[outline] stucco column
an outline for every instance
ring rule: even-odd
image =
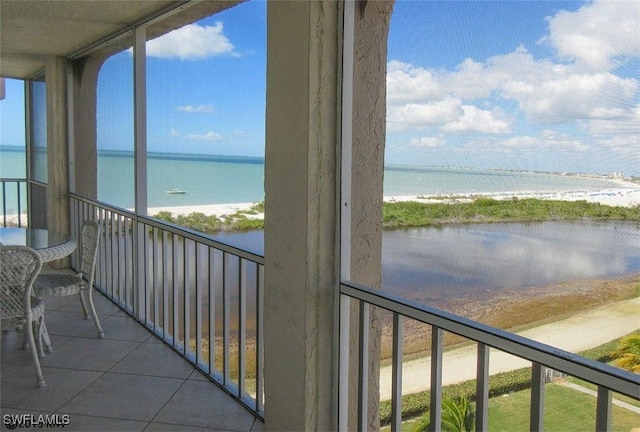
[[[394,1],[358,1],[355,6],[353,77],[352,145],[351,152],[351,261],[350,276],[351,280],[373,288],[380,288],[382,283],[382,212],[384,165],[384,151],[386,131],[386,75],[388,30]],[[368,400],[367,430],[379,430],[379,374],[381,334],[382,326],[379,309],[370,308],[368,382],[369,393]],[[357,395],[358,358],[359,342],[357,333],[352,333],[350,344],[350,395]],[[357,427],[357,397],[349,397],[349,428],[354,431]],[[351,313],[351,329],[358,329],[359,309],[357,302],[352,302]]]
[[[97,88],[98,74],[104,62],[104,56],[90,56],[76,60],[72,62],[73,108],[74,125],[73,129],[74,157],[71,163],[75,188],[74,192],[89,198],[97,199],[97,191]]]
[[[66,60],[61,57],[51,56],[47,58],[45,69],[46,81],[47,142],[48,183],[47,188],[47,229],[63,233],[70,233],[69,204],[69,182],[68,159],[67,130],[67,113]],[[59,268],[69,267],[69,257],[52,263],[52,267]]]
[[[265,426],[267,430],[326,431],[335,429],[336,421],[337,373],[335,369],[337,344],[335,336],[336,310],[336,293],[338,280],[336,163],[337,147],[337,104],[339,65],[337,48],[339,23],[337,2],[306,1],[278,2],[267,3],[268,33],[266,143],[265,182],[265,283],[264,306],[265,371]]]

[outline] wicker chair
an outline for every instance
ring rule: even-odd
[[[96,221],[85,221],[81,227],[80,273],[75,275],[65,274],[41,274],[36,280],[34,284],[34,291],[38,297],[45,296],[67,296],[76,294],[79,296],[85,319],[88,319],[90,312],[100,338],[104,338],[104,333],[96,312],[92,297],[94,276],[98,249],[99,240],[101,232],[101,227]],[[84,294],[86,292],[88,299],[88,309]]]
[[[40,299],[33,296],[33,284],[42,267],[42,259],[36,251],[26,246],[0,246],[0,315],[3,331],[23,325],[25,338],[29,344],[36,373],[38,387],[45,387],[45,382],[39,362],[38,347],[40,352],[40,356],[44,356],[42,345],[42,338],[44,326],[44,304]],[[37,336],[38,343],[36,347],[36,338],[34,332]]]

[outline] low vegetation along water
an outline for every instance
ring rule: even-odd
[[[640,207],[614,207],[595,203],[529,199],[499,200],[481,198],[467,203],[430,203],[400,202],[384,204],[383,265],[383,288],[390,292],[504,328],[521,325],[525,316],[530,321],[608,301],[636,296],[640,287]],[[264,211],[264,204],[257,204],[251,210],[220,218],[196,213],[175,217],[166,212],[158,215],[163,219],[212,234],[223,240],[261,254],[264,248],[262,235],[263,221],[254,217]],[[504,306],[510,303],[513,310],[521,310],[525,303],[537,305],[536,313],[509,313],[508,308],[501,308],[501,313],[486,314],[486,309],[499,303]],[[555,295],[556,303],[546,304],[539,299]]]

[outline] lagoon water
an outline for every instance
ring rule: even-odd
[[[441,227],[386,231],[383,236],[383,277],[385,290],[426,303],[435,304],[448,297],[481,298],[489,293],[496,296],[500,291],[550,286],[559,283],[619,278],[640,273],[640,223],[621,221],[559,221],[555,222],[451,225]]]
[[[386,230],[383,234],[383,288],[388,292],[425,303],[446,308],[446,299],[463,298],[477,299],[505,291],[548,286],[562,282],[585,281],[626,277],[640,273],[640,223],[624,221],[558,221],[554,222],[446,225],[438,227]],[[219,240],[241,246],[259,254],[264,252],[262,232],[245,233],[229,233],[219,236]]]

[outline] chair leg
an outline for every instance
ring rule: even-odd
[[[37,382],[38,387],[45,387],[46,383],[42,373],[38,356],[37,349],[34,338],[33,329],[33,323],[30,316],[29,316],[25,323],[26,327],[25,332],[29,340],[30,348],[36,374]]]
[[[29,348],[29,338],[27,334],[26,335],[27,329],[27,325],[23,323],[22,327],[23,333],[23,340],[22,349],[25,350]]]
[[[42,316],[36,320],[36,324],[33,328],[34,336],[34,340],[38,349],[38,354],[39,358],[44,358],[45,354],[43,344],[43,335],[42,337],[43,328],[44,316]]]
[[[92,297],[92,291],[88,291],[88,297],[89,305],[92,317],[98,333],[99,338],[104,338],[104,332],[102,328],[96,311],[95,308]],[[91,290],[91,288],[88,289]]]
[[[41,326],[41,332],[42,340],[44,344],[44,348],[47,353],[49,353],[53,352],[49,334],[48,335],[48,330],[43,316]]]
[[[89,315],[86,302],[84,296],[83,292],[82,290],[78,292],[84,316],[84,319],[88,319],[89,317]]]

